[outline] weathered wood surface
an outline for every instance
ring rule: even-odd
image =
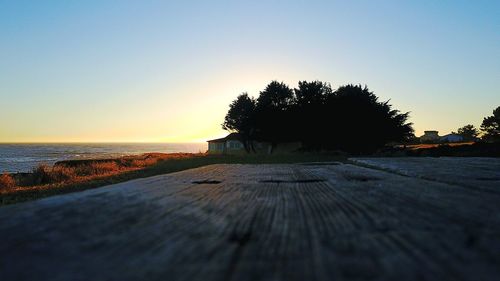
[[[356,163],[365,165],[373,168],[377,168],[399,174],[457,185],[474,188],[478,188],[495,193],[500,194],[500,160],[496,158],[468,157],[467,158],[447,157],[419,157],[407,158],[356,158],[350,159]]]
[[[0,280],[399,280],[497,280],[500,275],[500,195],[478,186],[451,184],[416,178],[348,164],[312,165],[214,165],[172,174],[137,180],[112,186],[0,208]],[[485,169],[492,163],[485,162]]]

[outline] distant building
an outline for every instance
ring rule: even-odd
[[[446,143],[463,142],[464,140],[463,136],[462,136],[458,134],[451,133],[443,136],[439,136],[438,131],[434,131],[430,130],[432,131],[424,131],[424,136],[423,134],[420,138],[420,143]]]
[[[213,154],[241,154],[247,152],[245,148],[244,143],[240,134],[236,133],[232,133],[227,136],[223,138],[215,139],[207,141],[208,143],[208,153]],[[256,153],[270,154],[271,153],[283,153],[292,152],[301,148],[302,146],[300,142],[291,142],[279,143],[273,148],[271,142],[261,141],[250,141],[248,144],[250,151]]]
[[[208,143],[208,152],[211,153],[217,154],[236,153],[241,152],[239,153],[245,152],[244,144],[239,134],[235,133],[232,133],[227,136],[223,138],[215,139],[207,141]]]
[[[454,134],[452,133],[441,137],[440,140],[442,142],[462,142],[464,141],[464,137],[458,134]]]
[[[420,138],[420,142],[423,143],[430,143],[439,142],[441,138],[440,137],[438,134],[438,131],[428,130],[430,131],[424,131],[424,136],[423,134]]]

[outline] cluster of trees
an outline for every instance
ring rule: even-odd
[[[456,134],[461,136],[467,141],[472,141],[477,139],[479,135],[480,131],[473,126],[474,125],[469,124],[457,129],[457,132],[452,131],[452,134]]]
[[[241,134],[247,152],[255,151],[252,145],[252,140],[267,141],[275,145],[281,142],[301,141],[305,149],[336,149],[354,153],[367,153],[372,152],[390,142],[403,142],[413,137],[412,123],[408,122],[409,113],[402,113],[391,106],[388,101],[380,101],[378,97],[365,86],[355,85],[346,85],[333,90],[329,83],[318,81],[300,81],[297,87],[293,89],[281,82],[271,81],[259,95],[257,99],[252,98],[246,93],[241,94],[232,102],[222,125],[223,129]]]
[[[457,132],[452,132],[453,134],[457,134],[462,136],[466,140],[477,140],[481,136],[482,140],[489,142],[500,142],[500,106],[493,110],[493,115],[485,117],[482,122],[481,126],[479,130],[470,124],[464,126],[458,129]]]

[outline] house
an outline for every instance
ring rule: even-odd
[[[459,142],[463,142],[464,140],[463,136],[462,136],[458,134],[451,133],[443,136],[439,136],[438,131],[424,131],[424,135],[420,137],[420,142],[423,143],[446,143]]]
[[[208,143],[208,153],[218,154],[235,153],[242,153],[246,152],[241,136],[237,133],[232,133],[227,136],[223,138],[215,139],[207,141]]]
[[[232,133],[225,137],[208,141],[208,153],[213,154],[236,154],[247,153],[244,144],[243,140],[240,134],[236,133]],[[273,149],[271,142],[264,141],[260,141],[252,140],[248,145],[252,147],[251,151],[257,153],[261,154],[282,153],[287,153],[295,151],[301,148],[302,146],[301,142],[285,142],[276,144]]]
[[[452,133],[441,137],[440,140],[442,142],[463,142],[464,140],[463,136],[458,134],[454,134]]]
[[[428,131],[424,131],[424,136],[423,134],[420,138],[420,142],[423,143],[432,143],[439,142],[440,140],[440,136],[438,135],[438,131],[430,130]]]

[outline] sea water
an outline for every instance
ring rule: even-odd
[[[88,143],[70,144],[0,144],[0,173],[5,172],[25,172],[29,171],[34,167],[43,163],[51,165],[58,161],[73,159],[94,159],[134,155],[151,152],[170,153],[182,152],[191,153],[205,152],[207,149],[207,143],[108,143],[102,144]]]

